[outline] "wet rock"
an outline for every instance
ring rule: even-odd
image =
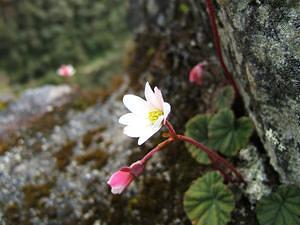
[[[236,0],[232,1],[219,1],[218,19],[221,25],[219,28],[224,52],[226,56],[229,69],[233,74],[237,81],[247,109],[254,122],[264,146],[268,153],[272,165],[280,175],[283,182],[288,183],[292,183],[300,186],[300,91],[299,87],[300,79],[299,75],[300,65],[300,43],[299,36],[300,6],[297,1],[270,1]]]

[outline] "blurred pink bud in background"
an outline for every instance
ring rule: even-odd
[[[208,64],[206,63],[208,62],[204,61],[200,63],[199,63],[193,67],[194,68],[190,71],[189,76],[189,81],[192,83],[194,83],[198,85],[202,85],[203,83],[203,78],[205,69],[203,68]]]
[[[59,76],[66,77],[70,77],[74,75],[75,74],[75,70],[73,66],[69,64],[70,65],[61,65],[59,69],[58,68],[57,73]]]

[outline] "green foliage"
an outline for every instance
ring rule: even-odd
[[[300,189],[293,186],[281,185],[276,192],[264,197],[258,202],[256,211],[258,220],[261,225],[300,225]]]
[[[121,0],[109,1],[111,0],[62,0],[58,1],[54,0],[27,0],[25,1],[8,1],[5,7],[0,6],[0,67],[7,71],[12,79],[19,82],[26,81],[32,78],[39,78],[50,72],[55,73],[57,68],[62,64],[66,64],[70,63],[75,65],[84,62],[101,54],[105,51],[115,47],[115,44],[127,30],[126,23],[126,15],[125,2]]]
[[[220,152],[228,156],[233,156],[243,147],[248,143],[251,134],[253,130],[253,126],[251,121],[248,117],[244,117],[237,119],[234,116],[233,112],[229,109],[223,109],[213,116],[207,115],[197,115],[189,120],[186,125],[185,135],[190,137],[202,143],[207,146]],[[211,164],[207,154],[190,144],[186,143],[186,147],[196,161],[202,164]]]
[[[208,115],[197,115],[189,120],[186,125],[186,128],[185,135],[194,139],[204,144],[205,145],[209,146],[208,129],[209,122],[210,120],[210,116]],[[194,146],[188,143],[185,143],[188,150],[196,161],[202,164],[210,164],[210,161],[206,153],[203,152]]]
[[[233,156],[243,147],[248,143],[250,137],[253,130],[253,126],[251,120],[247,117],[242,117],[236,120],[234,114],[230,109],[223,109],[213,116],[209,124],[208,132],[210,141],[210,145],[215,149],[216,149],[225,155],[229,156]]]
[[[234,100],[234,90],[231,85],[229,85],[219,89],[219,90],[216,94],[213,99],[213,107],[217,110],[223,109],[224,108],[231,108],[232,105]]]
[[[233,195],[226,185],[223,184],[223,178],[219,173],[215,172],[210,172],[194,181],[190,187],[185,194],[184,199],[184,209],[192,223],[196,225],[226,225],[230,220],[230,215],[234,207],[234,199]]]

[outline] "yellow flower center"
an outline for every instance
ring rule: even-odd
[[[155,111],[150,111],[148,115],[149,120],[152,122],[153,125],[157,120],[159,117],[163,115],[163,112],[159,110],[153,110]]]

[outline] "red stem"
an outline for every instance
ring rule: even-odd
[[[213,164],[213,166],[221,172],[224,177],[231,181],[232,181],[221,167],[222,165],[229,169],[232,172],[242,181],[243,181],[243,179],[241,175],[230,162],[225,159],[219,155],[214,151],[203,144],[189,137],[182,135],[177,134],[171,123],[168,121],[166,121],[165,124],[169,131],[170,135],[170,137],[166,140],[159,144],[153,149],[148,153],[140,160],[141,164],[145,164],[154,154],[161,150],[169,144],[177,139],[177,140],[181,140],[189,143],[195,146],[206,153]]]
[[[171,137],[176,138],[177,136],[177,134],[171,123],[167,120],[166,120],[165,124],[168,129],[171,136]]]
[[[141,164],[145,164],[155,153],[161,150],[169,144],[175,140],[173,139],[175,138],[171,137],[159,144],[153,149],[148,153],[140,160]]]
[[[211,159],[212,163],[220,163],[222,164],[229,169],[242,181],[243,181],[243,179],[241,175],[235,168],[232,164],[223,158],[214,151],[209,148],[201,143],[193,139],[183,135],[177,135],[177,139],[187,142],[195,146],[205,152],[208,156]],[[219,165],[218,168],[220,168]]]
[[[223,165],[229,169],[242,181],[243,181],[243,179],[241,175],[235,168],[232,164],[225,159],[219,155],[214,151],[203,144],[189,137],[182,135],[178,135],[172,125],[167,119],[165,125],[166,125],[170,133],[171,137],[172,137],[175,139],[181,140],[189,143],[195,146],[206,153],[214,165],[215,163],[216,168],[220,168],[219,169],[222,174],[224,174],[224,172],[221,168],[220,166]]]
[[[220,37],[218,31],[216,21],[215,11],[212,2],[212,0],[206,0],[206,6],[209,18],[212,31],[213,35],[213,39],[217,56],[218,57],[222,67],[224,71],[224,73],[228,81],[230,82],[234,89],[236,94],[240,93],[239,92],[236,84],[233,78],[233,77],[227,68],[226,63],[225,65],[224,59],[222,53],[220,41]]]

